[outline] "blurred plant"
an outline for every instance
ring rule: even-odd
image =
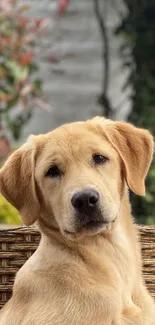
[[[6,135],[3,131],[3,130],[0,129],[0,162],[2,162],[10,153],[11,155],[11,150],[12,152],[9,140]]]
[[[17,140],[20,137],[23,126],[28,121],[32,114],[32,107],[37,100],[37,106],[40,102],[42,106],[43,104],[40,99],[38,100],[41,89],[41,80],[35,78],[33,75],[38,68],[35,62],[35,54],[34,50],[40,31],[44,28],[48,21],[41,19],[31,19],[24,16],[23,13],[28,9],[28,5],[20,5],[16,3],[20,0],[1,0],[0,5],[0,127],[2,130],[2,124],[11,131],[12,136]],[[13,113],[12,108],[16,108],[19,103],[21,104],[24,109],[20,112]]]
[[[99,0],[94,0],[94,10],[98,24],[101,37],[102,45],[102,56],[103,68],[102,87],[102,91],[98,98],[98,102],[103,108],[103,115],[108,118],[112,118],[113,117],[114,109],[111,99],[109,96],[110,75],[110,63],[111,65],[110,58],[110,47],[108,34],[106,18],[107,18],[107,6],[108,0],[101,1]]]
[[[155,58],[155,0],[124,0],[127,9],[126,16],[121,19],[120,26],[116,29],[116,34],[124,36],[124,43],[120,49],[123,60],[123,64],[124,68],[128,68],[130,73],[127,81],[124,87],[132,86],[132,94],[131,98],[132,104],[132,110],[129,117],[129,121],[140,127],[148,128],[155,136]],[[133,213],[136,217],[137,221],[141,223],[155,223],[155,206],[154,202],[155,198],[155,162],[154,160],[147,179],[146,186],[147,191],[145,198],[132,196],[133,208]]]
[[[6,200],[5,199],[1,194],[0,197],[0,223],[2,223],[12,225],[18,225],[22,224],[21,219],[17,210]]]
[[[94,11],[98,25],[101,39],[101,50],[102,69],[101,71],[102,75],[101,92],[97,99],[98,104],[100,105],[102,109],[101,114],[108,118],[116,119],[118,115],[123,110],[124,104],[126,101],[126,95],[119,99],[119,103],[117,97],[115,100],[110,96],[111,76],[112,55],[111,51],[112,47],[112,40],[110,36],[109,24],[110,20],[110,8],[112,7],[116,15],[118,15],[118,8],[120,5],[120,1],[114,0],[93,0],[94,7]]]

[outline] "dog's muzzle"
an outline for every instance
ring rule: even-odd
[[[90,229],[101,226],[106,222],[103,217],[101,212],[100,205],[100,197],[99,192],[91,188],[87,188],[73,194],[72,198],[71,199],[71,203],[75,211],[75,221],[77,228],[81,228]]]

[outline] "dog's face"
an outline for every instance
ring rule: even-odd
[[[104,136],[102,137],[89,129],[89,125],[82,123],[81,124],[69,125],[56,130],[50,134],[37,159],[35,171],[35,177],[49,212],[56,220],[62,233],[65,235],[77,233],[86,233],[93,234],[100,231],[114,222],[119,212],[122,188],[120,161],[119,155]]]
[[[73,237],[96,234],[107,229],[111,229],[118,217],[125,183],[136,193],[140,195],[144,195],[144,180],[152,157],[153,143],[151,135],[147,131],[138,129],[126,123],[122,123],[114,122],[99,118],[90,121],[75,123],[63,126],[45,135],[35,136],[31,137],[25,145],[11,156],[1,171],[1,190],[4,195],[20,212],[26,225],[34,222],[38,217],[45,221],[46,226],[54,225],[59,228],[62,234],[66,236]]]

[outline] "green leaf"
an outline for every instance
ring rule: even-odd
[[[40,91],[42,86],[42,81],[40,79],[36,79],[35,81],[34,79],[34,84],[36,89]]]
[[[29,69],[27,67],[23,67],[19,65],[19,64],[14,61],[10,60],[7,60],[6,63],[6,67],[9,68],[12,73],[13,77],[18,81],[20,81],[26,79],[28,77]]]

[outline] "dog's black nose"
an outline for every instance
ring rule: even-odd
[[[71,201],[72,204],[74,208],[80,212],[80,213],[87,214],[91,213],[92,210],[96,209],[99,199],[99,194],[96,190],[89,188],[88,188],[81,191],[77,192],[72,196]]]

